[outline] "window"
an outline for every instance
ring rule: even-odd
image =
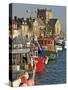
[[[36,56],[38,56],[38,52],[36,50]]]
[[[52,44],[52,40],[50,43]]]
[[[12,64],[15,65],[16,59],[16,54],[13,54],[12,57]]]
[[[45,43],[46,46],[46,41],[44,41]]]
[[[50,41],[48,41],[48,44],[50,44]]]
[[[43,43],[42,39],[41,41],[40,41],[42,45]]]

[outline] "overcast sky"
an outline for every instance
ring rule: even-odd
[[[36,16],[37,15],[35,11],[38,9],[36,8],[42,9],[47,8],[48,9],[52,9],[54,19],[55,18],[59,18],[62,25],[62,30],[65,31],[66,31],[66,7],[64,6],[53,6],[45,5],[41,5],[33,4],[35,5],[31,4],[24,4],[20,3],[22,4],[18,3],[13,3],[12,6],[12,17],[17,16],[21,18],[23,17],[26,18],[30,16],[31,15],[32,16]],[[28,13],[26,12],[28,9]]]

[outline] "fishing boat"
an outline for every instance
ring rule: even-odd
[[[45,55],[48,56],[49,60],[55,60],[57,57],[57,52],[55,51],[47,51],[46,50]]]
[[[12,49],[12,52],[10,49],[10,53],[11,53],[13,57],[12,58],[13,62],[12,60],[12,65],[9,66],[12,66],[12,70],[10,67],[10,72],[12,72],[12,76],[10,81],[12,85],[12,86],[16,87],[21,86],[33,86],[35,81],[34,82],[35,78],[35,68],[36,67],[32,66],[31,61],[30,52],[30,48],[24,48],[20,49],[22,48],[14,49],[16,48]]]
[[[47,64],[48,63],[48,56],[44,56],[44,57],[41,55],[46,52],[43,52],[43,50],[42,49],[40,50],[41,53],[38,52],[38,48],[36,47],[36,48],[32,48],[32,53],[34,54],[32,55],[33,57],[32,58],[34,61],[35,62],[35,66],[36,66],[36,72],[40,72],[43,71],[45,69],[45,64]],[[42,53],[42,54],[41,54]],[[44,55],[45,55],[45,54]]]
[[[57,54],[54,43],[55,43],[54,36],[51,36],[47,37],[39,37],[38,39],[39,45],[43,47],[44,49],[45,47],[45,56],[48,56],[49,60],[55,60],[57,56]]]
[[[55,47],[57,52],[60,51],[62,51],[64,49],[65,45],[65,40],[63,36],[57,36],[55,39]]]
[[[58,45],[55,46],[56,48],[57,53],[58,51],[62,51],[63,50],[62,46]]]
[[[16,87],[29,86],[34,86],[35,84],[35,80],[34,82],[33,74],[35,74],[31,72],[27,72],[27,71],[21,74],[20,72],[20,75],[17,79],[12,82],[13,86]],[[28,75],[31,74],[32,76]]]

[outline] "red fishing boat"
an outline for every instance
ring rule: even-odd
[[[36,68],[36,72],[39,72],[44,70],[45,68],[45,64],[49,63],[48,62],[48,57],[46,56],[43,57],[45,58],[40,58],[42,57],[38,56],[38,48],[34,48],[36,49],[33,49],[33,59],[35,62]]]
[[[45,68],[43,60],[41,60],[41,59],[37,57],[35,58],[34,59],[36,63],[36,72],[43,71]]]

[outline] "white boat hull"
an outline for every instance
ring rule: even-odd
[[[56,51],[62,51],[63,50],[62,46],[56,46]]]

